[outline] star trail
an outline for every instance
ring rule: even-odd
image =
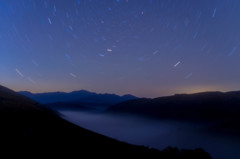
[[[144,97],[155,97],[177,93],[188,93],[204,91],[227,91],[240,89],[240,56],[239,52],[240,36],[240,1],[236,0],[129,0],[14,0],[8,1],[0,0],[0,83],[17,91],[24,90],[35,92],[62,91],[70,91],[83,89],[100,93],[131,94]]]

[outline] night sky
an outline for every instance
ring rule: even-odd
[[[240,0],[235,0],[0,0],[0,84],[15,90],[26,90],[34,92],[59,91],[70,91],[83,89],[100,93],[131,94],[142,97],[155,97],[180,93],[188,93],[204,91],[227,91],[240,89]]]

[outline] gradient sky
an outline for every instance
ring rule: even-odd
[[[177,93],[185,93],[216,90],[223,91],[240,90],[240,0],[234,0],[0,0],[0,84],[16,90],[28,90],[34,92],[59,91],[69,91],[83,89],[100,93],[132,94],[137,96],[152,97],[162,96]]]

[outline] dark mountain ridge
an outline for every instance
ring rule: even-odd
[[[69,93],[61,92],[38,93],[34,94],[34,93],[23,91],[25,92],[19,92],[19,93],[28,97],[38,102],[43,104],[47,104],[50,108],[58,109],[62,109],[66,108],[71,109],[84,109],[91,108],[89,109],[95,108],[99,108],[104,107],[102,108],[107,108],[118,103],[123,102],[128,100],[137,99],[137,97],[130,95],[126,95],[120,96],[113,94],[99,94],[92,92],[90,92],[85,90],[81,90],[79,91],[74,91]]]
[[[207,128],[206,129],[216,133],[226,134],[227,135],[240,137],[240,98],[240,91],[235,91],[231,92],[206,92],[191,94],[178,94],[171,96],[162,97],[151,99],[144,98],[123,102],[116,105],[112,107],[107,110],[108,113],[127,114],[150,118],[156,120],[161,119],[182,121],[200,123],[206,124]]]
[[[144,98],[123,102],[112,107],[107,111],[114,112],[129,113],[141,115],[156,118],[165,118],[174,119],[193,120],[208,121],[223,120],[233,118],[238,118],[240,110],[240,92],[236,91],[237,92],[229,92],[225,93],[219,92],[207,92],[191,94],[177,94],[173,96],[162,97],[151,99]]]

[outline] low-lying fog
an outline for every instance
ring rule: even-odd
[[[169,146],[189,149],[202,148],[211,154],[214,159],[236,159],[240,158],[240,141],[230,137],[223,136],[216,134],[208,133],[203,129],[208,125],[198,125],[185,122],[171,121],[164,120],[160,121],[143,119],[138,117],[105,115],[101,114],[75,111],[60,111],[63,115],[64,118],[80,126],[98,133],[123,141],[127,142],[132,144],[143,145],[159,149],[163,149]]]

